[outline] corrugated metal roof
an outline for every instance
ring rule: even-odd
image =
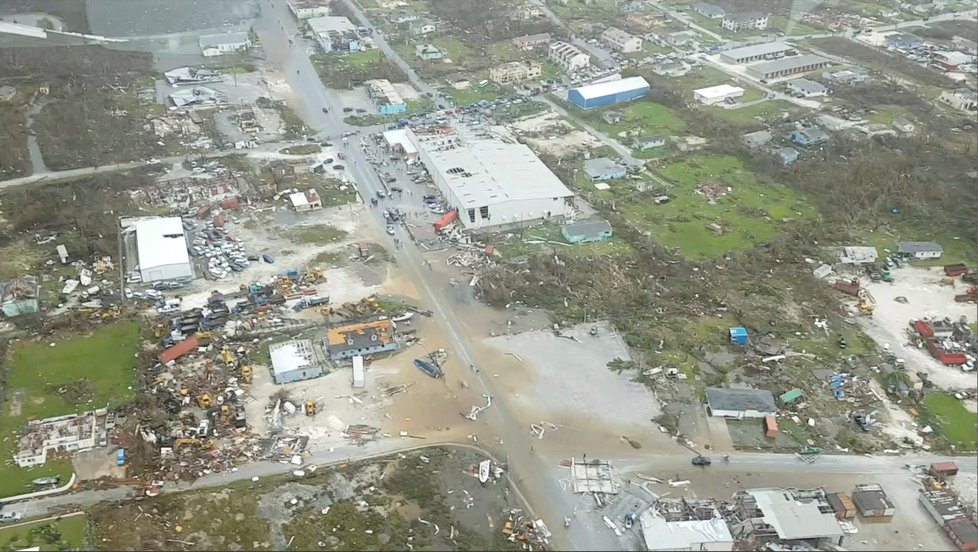
[[[829,60],[820,56],[812,54],[806,54],[804,55],[796,56],[773,61],[755,64],[748,67],[749,71],[764,74],[781,71],[796,69],[801,67],[823,63],[828,64]]]
[[[573,89],[577,91],[585,100],[604,96],[632,91],[650,87],[649,83],[642,77],[630,77],[614,81],[584,86]]]
[[[166,217],[162,218],[139,219],[135,222],[137,253],[141,270],[147,270],[156,267],[181,264],[189,264],[190,260],[181,217]]]
[[[796,49],[794,47],[782,42],[771,42],[769,43],[759,44],[735,48],[720,52],[721,55],[734,59],[750,58],[751,57],[769,55]]]
[[[161,363],[165,364],[169,362],[177,359],[195,350],[199,345],[195,336],[180,342],[166,349],[161,353],[159,358]]]

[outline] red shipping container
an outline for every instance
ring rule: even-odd
[[[458,218],[458,213],[455,209],[447,213],[440,218],[434,225],[435,230],[439,231],[443,229]]]
[[[173,346],[166,349],[160,354],[159,359],[162,364],[166,364],[171,361],[175,360],[197,349],[199,345],[196,337],[191,337],[175,344]]]
[[[222,228],[225,224],[225,219],[223,215],[219,215],[214,218],[213,223],[216,228]]]
[[[934,332],[930,325],[923,321],[918,320],[914,322],[914,327],[922,337],[926,338],[930,338],[934,336]]]
[[[776,438],[779,432],[779,430],[776,418],[773,416],[766,416],[764,424],[765,426],[765,433],[766,437],[771,438]]]
[[[240,208],[240,200],[237,198],[230,198],[222,201],[220,206],[224,209],[231,210],[235,210]]]
[[[946,276],[953,277],[962,276],[970,272],[966,265],[962,264],[954,264],[952,265],[944,265],[944,271]]]

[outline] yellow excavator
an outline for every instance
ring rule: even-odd
[[[236,360],[235,354],[226,347],[222,349],[221,354],[222,359],[227,366],[233,366]]]
[[[181,438],[175,440],[173,448],[175,452],[179,452],[183,448],[189,446],[193,446],[198,447],[203,446],[203,442],[199,439],[195,438]]]
[[[252,366],[248,365],[241,366],[241,376],[243,383],[251,384],[253,379],[253,370]]]
[[[197,402],[199,407],[205,409],[211,408],[213,404],[213,400],[209,394],[202,394],[197,397]]]
[[[310,416],[311,417],[316,415],[317,411],[317,402],[314,400],[307,400],[305,404],[305,412],[306,416]]]
[[[199,346],[205,347],[211,343],[213,336],[212,332],[206,331],[196,332],[194,335],[198,342]]]
[[[858,308],[861,315],[866,316],[872,315],[875,309],[874,305],[870,301],[865,298],[859,298]]]

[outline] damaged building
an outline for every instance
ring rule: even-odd
[[[0,286],[0,309],[6,317],[11,318],[23,315],[36,313],[40,311],[39,286],[37,278],[33,276],[25,276],[9,280]]]
[[[27,468],[44,465],[50,453],[59,453],[74,452],[94,448],[101,443],[105,444],[105,428],[99,426],[95,412],[87,412],[81,415],[68,415],[33,421],[29,422],[19,441],[19,447],[14,456],[15,463],[22,468]]]
[[[371,322],[344,326],[331,329],[325,341],[324,346],[330,359],[334,361],[349,359],[358,355],[363,356],[380,353],[397,351],[400,346],[396,339],[394,323],[390,320],[379,320]]]
[[[734,540],[727,523],[722,516],[718,505],[712,501],[671,500],[658,500],[652,507],[640,514],[639,522],[646,550],[659,551],[687,550],[692,551],[731,551],[734,547]]]
[[[819,548],[828,545],[841,545],[845,534],[823,489],[798,490],[794,489],[766,488],[741,491],[734,495],[733,519],[728,519],[735,539],[749,541],[750,549],[757,549],[764,544],[775,542],[785,545],[795,545]]]
[[[278,385],[310,379],[324,375],[323,368],[316,358],[312,340],[294,340],[270,345],[269,350],[274,381]]]

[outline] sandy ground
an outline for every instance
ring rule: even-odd
[[[526,137],[527,143],[536,150],[559,156],[567,155],[600,144],[599,140],[588,133],[576,129],[556,113],[548,112],[532,117],[526,118],[512,124],[511,127],[519,134],[532,134],[540,137],[534,138]]]
[[[561,334],[574,339],[558,337],[551,331],[535,331],[509,336],[491,338],[485,342],[501,351],[522,357],[522,373],[518,376],[520,384],[516,393],[509,398],[521,410],[539,420],[575,427],[599,425],[620,428],[624,435],[634,435],[648,432],[651,419],[660,413],[659,404],[645,387],[609,370],[606,363],[616,358],[630,359],[629,351],[620,336],[607,324],[599,324],[599,336],[589,336],[589,325],[562,330]]]
[[[976,321],[976,309],[974,304],[954,302],[954,296],[965,292],[967,286],[957,279],[954,286],[944,286],[940,283],[944,275],[941,268],[922,269],[905,267],[893,270],[894,283],[877,282],[863,283],[876,301],[873,317],[859,317],[865,332],[881,345],[886,346],[905,361],[908,369],[926,372],[930,380],[938,387],[949,389],[975,389],[978,385],[975,374],[962,372],[958,368],[945,366],[932,358],[926,350],[908,346],[906,334],[911,319],[949,317],[954,321],[965,315],[971,324]],[[907,297],[909,303],[903,304],[894,300],[899,296]]]

